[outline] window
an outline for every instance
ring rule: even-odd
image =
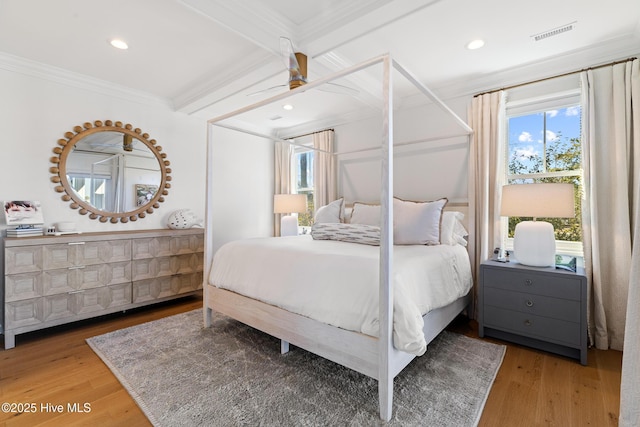
[[[108,188],[110,188],[111,183],[111,179],[105,178],[87,176],[82,174],[68,174],[67,179],[73,189],[78,195],[83,200],[100,210],[113,211],[113,207],[109,203],[107,196],[109,193]]]
[[[576,214],[573,218],[539,218],[554,225],[558,253],[573,256],[582,256],[582,233],[580,220],[582,183],[581,109],[579,93],[574,91],[551,99],[547,98],[507,105],[507,127],[506,184],[545,182],[573,183],[576,188],[575,196]],[[507,246],[511,245],[516,223],[532,218],[510,217],[505,225],[508,238]]]
[[[291,165],[294,169],[292,176],[295,181],[294,184],[296,194],[305,194],[307,197],[307,212],[298,214],[298,220],[299,226],[311,226],[313,222],[314,202],[314,194],[313,163],[314,151],[306,148],[297,147],[294,152],[294,158]]]

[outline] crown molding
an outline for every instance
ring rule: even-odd
[[[41,63],[24,58],[2,52],[0,52],[0,69],[41,79],[67,86],[90,91],[97,93],[147,105],[159,106],[171,109],[173,109],[171,101],[167,99],[155,96],[145,92],[133,89],[106,81],[70,71],[65,69]]]

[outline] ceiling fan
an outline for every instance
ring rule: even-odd
[[[95,134],[84,139],[74,147],[78,149],[101,150],[115,149],[116,150],[121,149],[126,152],[139,151],[146,152],[145,148],[141,149],[137,147],[131,135],[123,134],[121,140],[119,136],[115,138],[110,135],[106,136]],[[104,134],[110,134],[108,132]]]
[[[247,96],[254,96],[270,92],[282,88],[289,87],[289,91],[304,85],[308,82],[307,77],[307,56],[303,53],[294,51],[293,45],[290,39],[286,37],[280,37],[280,49],[282,58],[286,67],[289,72],[289,79],[287,84],[279,85],[249,94]],[[359,93],[359,91],[350,87],[329,82],[321,87],[316,88],[322,91],[336,93],[352,95]]]

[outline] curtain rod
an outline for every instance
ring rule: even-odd
[[[312,135],[323,132],[328,131],[335,131],[333,128],[323,129],[325,130],[316,131],[300,135],[289,137],[283,138],[286,139],[294,139],[298,138]]]
[[[574,71],[568,72],[554,76],[539,79],[524,83],[517,84],[483,92],[473,96],[475,97],[504,90],[507,90],[519,87],[554,79],[571,75],[585,71],[593,70],[626,62],[636,60],[638,57],[631,57],[629,58],[595,66],[589,67]]]

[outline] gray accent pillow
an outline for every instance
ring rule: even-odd
[[[312,225],[311,235],[314,240],[331,240],[370,245],[380,246],[380,228],[376,226],[361,224],[327,223],[321,223]]]

